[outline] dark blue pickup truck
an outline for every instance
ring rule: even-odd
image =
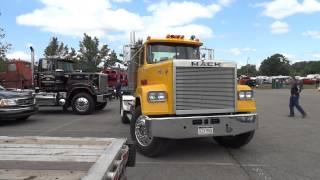
[[[0,85],[0,120],[24,120],[28,119],[28,117],[36,113],[38,110],[34,96],[30,93],[20,93],[16,92],[8,91]]]

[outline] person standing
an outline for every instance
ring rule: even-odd
[[[293,117],[295,116],[294,111],[294,107],[296,107],[301,114],[304,119],[306,117],[306,113],[303,109],[299,104],[299,100],[300,94],[302,87],[300,87],[295,77],[293,77],[292,82],[291,89],[291,93],[289,105],[290,113],[289,117]]]
[[[116,98],[119,99],[121,95],[121,88],[122,86],[120,81],[118,81],[116,85],[116,89],[115,87],[116,91]]]

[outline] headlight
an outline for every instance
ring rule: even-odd
[[[238,94],[238,99],[241,100],[252,100],[253,98],[253,91],[249,90],[251,91],[240,91]]]
[[[148,98],[149,102],[162,102],[166,101],[167,97],[166,98],[166,93],[164,92],[149,92],[148,94]]]
[[[240,91],[239,94],[239,98],[240,100],[245,99],[246,95],[244,91]]]
[[[237,119],[237,120],[244,123],[254,123],[256,120],[256,116],[240,116],[235,118]]]
[[[15,99],[1,99],[0,102],[0,107],[10,106],[14,106],[18,104],[17,103]]]
[[[253,92],[251,91],[246,91],[245,95],[246,93],[246,96],[247,99],[252,99],[253,97]]]

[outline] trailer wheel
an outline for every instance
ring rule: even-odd
[[[75,95],[72,100],[72,108],[75,113],[82,115],[87,115],[92,113],[95,109],[95,103],[91,95],[90,95],[86,93],[79,93]]]
[[[97,103],[96,107],[95,105],[95,110],[102,110],[107,106],[107,102],[103,102],[105,103]]]
[[[219,144],[225,147],[230,148],[235,148],[233,149],[239,148],[249,143],[251,139],[252,139],[254,135],[254,131],[249,131],[251,132],[248,132],[234,136],[222,136],[214,137],[214,140]]]
[[[129,124],[130,122],[130,120],[127,116],[128,112],[124,111],[122,105],[122,98],[120,98],[120,110],[121,120],[123,124]]]
[[[135,110],[133,117],[130,123],[130,131],[132,139],[132,140],[136,142],[137,151],[146,156],[153,157],[155,157],[159,155],[167,149],[168,145],[169,144],[167,139],[166,139],[155,137],[148,135],[148,129],[146,123],[145,116],[142,115],[140,106],[137,106]]]

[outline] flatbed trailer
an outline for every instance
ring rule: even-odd
[[[121,179],[126,179],[126,166],[134,166],[135,162],[135,151],[134,146],[126,144],[127,140],[118,138],[82,138],[60,137],[40,137],[32,136],[16,137],[0,136],[0,180],[76,180],[80,179],[85,180],[98,180]]]

